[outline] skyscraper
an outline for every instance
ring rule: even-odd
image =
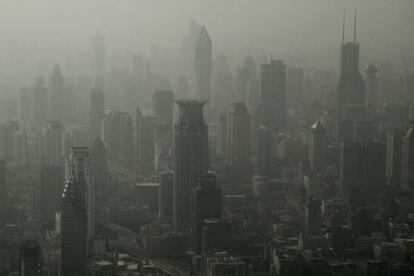
[[[351,199],[351,201],[355,202],[360,199],[367,200],[375,199],[379,194],[383,192],[385,183],[385,145],[377,142],[349,142],[345,143],[341,143],[340,156],[340,184],[343,195]]]
[[[198,96],[200,100],[210,100],[211,92],[211,81],[212,59],[212,43],[209,35],[205,27],[203,26],[200,33],[195,45],[195,62],[196,84],[196,91]]]
[[[192,235],[191,244],[193,249],[195,250],[196,254],[200,254],[202,247],[202,229],[204,225],[204,220],[213,218],[217,219],[221,219],[222,203],[222,196],[221,191],[216,185],[216,175],[213,173],[208,173],[200,176],[199,181],[198,187],[194,188],[193,195],[194,193],[194,202],[192,222]]]
[[[272,132],[265,126],[261,126],[257,132],[257,146],[256,155],[255,174],[263,176],[270,176],[273,174],[272,167]]]
[[[174,177],[174,173],[171,171],[164,171],[159,174],[159,201],[159,217],[160,221],[171,223],[173,214],[173,197]]]
[[[152,116],[144,115],[141,110],[137,107],[136,116],[136,170],[137,174],[145,176],[150,176],[154,172],[155,150],[155,130],[157,125],[158,119]]]
[[[51,120],[57,121],[61,123],[65,123],[66,116],[66,112],[67,108],[64,101],[65,99],[64,95],[65,91],[64,83],[64,79],[59,65],[55,65],[51,76],[50,77],[50,81],[48,89],[49,89],[49,95],[48,100],[49,98],[48,113],[48,119]]]
[[[170,90],[158,90],[154,92],[153,97],[153,115],[158,118],[172,128],[173,120],[173,114],[174,96],[174,92]]]
[[[207,172],[209,164],[208,149],[208,128],[203,117],[203,107],[206,102],[194,101],[178,101],[177,103],[180,109],[179,118],[175,126],[175,167],[173,213],[173,224],[176,231],[186,233],[190,230],[191,224],[191,203],[193,199],[192,193],[193,189],[198,183],[199,177],[203,174]]]
[[[387,133],[386,148],[386,170],[387,184],[391,186],[395,186],[399,187],[401,182],[401,164],[402,158],[401,160],[402,150],[402,142],[404,135],[403,131],[399,130],[391,130]]]
[[[105,199],[105,195],[108,194],[107,189],[107,157],[106,146],[100,138],[96,138],[90,149],[91,154],[92,166],[92,178],[94,187],[95,195],[95,214],[101,210],[101,205]]]
[[[66,183],[62,198],[61,231],[61,266],[60,275],[65,276],[71,276],[76,275],[83,276],[87,276],[87,222],[85,200],[82,190],[83,190],[82,185],[77,179],[75,175],[71,173]]]
[[[377,109],[378,105],[378,79],[377,75],[378,71],[376,67],[372,64],[368,64],[364,71],[365,72],[367,76],[367,80],[366,85],[367,83],[366,95],[367,93],[366,99],[366,103],[370,108],[373,112]]]
[[[227,115],[227,121],[226,125],[227,129],[226,134],[227,134],[226,141],[226,159],[227,163],[232,164],[249,164],[250,158],[250,147],[251,143],[250,138],[250,115],[245,104],[241,102],[235,103],[231,106],[230,111]]]
[[[48,165],[41,168],[40,175],[40,218],[43,226],[47,229],[54,229],[55,223],[55,215],[60,209],[61,201],[62,188],[64,184],[64,179],[63,168],[55,165]]]
[[[134,131],[133,124],[131,116],[127,112],[121,117],[120,140],[121,144],[120,153],[120,160],[124,167],[132,171],[134,170],[135,165],[135,161],[134,138]]]
[[[100,33],[98,33],[93,37],[92,42],[93,55],[92,58],[92,68],[93,72],[92,73],[94,80],[94,87],[98,88],[99,89],[104,89],[105,82],[106,68],[106,48],[104,36]]]
[[[304,82],[305,77],[304,74],[304,70],[301,68],[289,68],[288,70],[287,81],[287,106],[290,108],[297,108],[301,106],[302,106],[303,102]]]
[[[92,180],[92,161],[90,157],[89,147],[77,146],[79,147],[72,147],[70,152],[69,157],[66,161],[66,179],[70,178],[72,175],[76,182],[75,184],[79,186],[79,190],[84,199],[85,205],[85,211],[87,222],[87,233],[89,237],[94,236],[94,230],[95,224],[94,217],[95,211],[94,184]]]
[[[40,244],[35,240],[26,240],[20,245],[19,266],[19,276],[41,276],[43,272],[42,269],[42,257]]]
[[[326,132],[326,128],[322,124],[319,119],[311,126],[311,131],[309,145],[309,159],[311,167],[313,173],[322,174],[325,172],[327,161],[327,156],[328,144]]]
[[[6,162],[0,160],[0,203],[1,201],[0,205],[1,207],[1,203],[5,202],[7,189],[6,184]]]
[[[20,90],[19,99],[19,120],[21,128],[26,131],[30,128],[29,127],[31,119],[30,108],[30,104],[29,89],[25,87]]]
[[[34,85],[33,90],[32,113],[32,130],[37,133],[40,133],[46,124],[47,118],[47,93],[43,78],[37,78]]]
[[[337,89],[337,109],[338,123],[344,119],[344,108],[348,105],[364,105],[365,101],[364,92],[364,83],[359,70],[359,45],[356,39],[356,11],[355,14],[355,25],[353,42],[345,42],[344,31],[345,33],[345,12],[344,15],[344,19],[343,34],[340,55],[340,77]]]
[[[102,91],[97,89],[93,89],[91,92],[90,102],[89,121],[89,140],[91,143],[95,141],[96,138],[102,138],[102,126],[104,115],[104,95]]]
[[[287,87],[286,70],[286,66],[282,60],[276,60],[272,59],[270,63],[261,65],[261,73],[260,78],[261,86],[260,90],[259,113],[258,115],[260,123],[266,126],[273,131],[278,131],[285,127],[287,107],[286,106],[286,91]]]
[[[44,161],[43,159],[44,164],[53,164],[57,165],[62,164],[63,159],[62,152],[62,127],[60,123],[56,121],[48,121],[46,126],[43,131],[42,139],[43,141],[43,155]]]

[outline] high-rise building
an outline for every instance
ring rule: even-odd
[[[123,116],[128,113],[117,111],[107,111],[104,116],[104,129],[103,131],[104,141],[107,146],[108,152],[110,159],[114,159],[118,160],[121,152],[121,138],[120,134],[121,130],[121,120]]]
[[[13,162],[12,160],[13,165],[17,166],[18,167],[22,167],[26,166],[29,162],[28,157],[29,159],[28,146],[28,137],[25,131],[19,131],[14,133],[14,135],[13,140],[14,138],[13,147]]]
[[[204,219],[210,219],[214,218],[218,219],[221,218],[222,206],[222,194],[220,189],[216,185],[216,175],[213,173],[208,173],[200,176],[199,181],[198,187],[194,188],[194,204],[192,218],[192,226],[191,233],[192,237],[191,241],[192,247],[195,250],[196,254],[200,254],[202,247],[202,229],[204,225]]]
[[[102,138],[102,126],[105,112],[104,109],[104,95],[102,91],[97,89],[93,89],[91,92],[90,100],[89,121],[89,140],[91,143],[95,141],[96,138]]]
[[[353,42],[345,42],[344,33],[343,35],[340,53],[340,77],[337,89],[337,111],[338,125],[346,116],[344,108],[349,105],[364,105],[365,101],[364,90],[364,82],[359,70],[359,45],[356,40],[356,12],[355,15],[355,23],[354,38]],[[344,29],[345,27],[345,13],[344,15]],[[341,141],[341,137],[336,137]]]
[[[404,135],[403,131],[399,130],[391,130],[387,133],[386,148],[386,172],[387,184],[391,186],[395,186],[399,187],[401,183],[401,164],[402,158],[401,160],[402,148],[402,142]]]
[[[257,132],[257,142],[256,159],[256,163],[255,174],[263,176],[273,176],[272,167],[272,163],[273,165],[272,158],[272,132],[265,126],[261,126]]]
[[[136,116],[136,155],[136,171],[138,175],[149,176],[154,173],[155,151],[155,132],[158,122],[158,118],[151,116],[143,114],[141,110],[137,107]]]
[[[53,164],[58,165],[63,163],[62,146],[62,127],[60,123],[56,121],[48,121],[46,126],[43,131],[42,137],[43,143],[43,159],[44,157],[43,164]]]
[[[199,100],[210,100],[211,92],[211,82],[212,60],[212,43],[209,35],[204,25],[201,30],[195,45],[195,62],[196,84],[196,90]]]
[[[300,68],[290,68],[288,69],[287,80],[287,104],[288,108],[297,108],[303,105],[303,100],[304,94],[303,96],[304,88],[304,70]]]
[[[349,142],[347,143],[341,143],[340,156],[340,184],[343,195],[353,200],[361,199],[366,200],[370,200],[375,199],[378,195],[384,191],[385,177],[385,145],[377,142]]]
[[[208,128],[203,117],[203,107],[206,102],[194,101],[178,101],[177,103],[180,109],[179,118],[175,126],[175,167],[173,213],[173,224],[176,231],[185,233],[189,232],[191,225],[191,213],[192,191],[197,185],[200,176],[208,171],[209,164],[208,147]]]
[[[101,206],[105,199],[108,194],[107,187],[108,189],[107,182],[107,155],[106,146],[100,138],[96,138],[90,149],[92,164],[92,175],[93,184],[95,192],[95,213],[101,211]]]
[[[135,161],[134,138],[134,131],[132,119],[130,115],[127,113],[122,116],[121,120],[120,137],[121,146],[120,147],[120,160],[124,167],[132,171],[134,170],[135,165]]]
[[[92,42],[93,55],[92,58],[92,68],[93,72],[92,73],[94,80],[94,87],[98,88],[99,89],[104,89],[105,84],[106,68],[106,48],[104,36],[100,33],[98,33],[93,37]]]
[[[47,118],[47,92],[46,88],[44,84],[44,78],[37,78],[34,85],[32,95],[33,100],[32,101],[32,130],[37,133],[41,133],[42,129],[46,126]]]
[[[43,226],[47,229],[54,229],[55,223],[55,214],[59,211],[61,206],[60,202],[62,193],[62,189],[64,184],[64,177],[63,168],[55,165],[48,165],[41,168],[40,175],[40,218]]]
[[[85,212],[87,220],[87,233],[89,237],[94,236],[95,219],[94,221],[95,210],[94,183],[92,180],[92,161],[90,155],[90,151],[88,147],[79,146],[77,147],[72,147],[70,152],[69,157],[66,161],[66,172],[65,174],[67,179],[73,176],[79,186],[80,192],[84,199],[85,205]]]
[[[87,276],[87,218],[86,213],[85,198],[83,195],[82,180],[80,183],[74,174],[70,174],[65,187],[62,198],[61,229],[61,264],[60,275],[65,276],[71,276],[76,275],[83,276]]]
[[[368,64],[364,71],[365,72],[367,76],[366,87],[366,103],[372,111],[376,110],[378,106],[378,76],[377,78],[378,69],[372,64]]]
[[[48,100],[49,98],[48,110],[47,114],[49,120],[57,121],[61,123],[65,123],[66,116],[65,112],[67,109],[65,101],[65,92],[64,79],[59,65],[55,65],[51,76],[50,77],[50,81],[48,89],[49,89],[49,93]]]
[[[306,224],[305,222],[306,230],[306,235],[316,235],[320,234],[320,231],[322,227],[322,218],[321,201],[317,199],[311,198],[307,203],[305,210],[305,214]]]
[[[251,80],[257,79],[257,69],[256,62],[253,57],[249,56],[245,59],[243,66],[237,70],[236,77],[236,85],[237,93],[236,97],[237,101],[242,101],[240,102],[246,103],[247,101],[248,89],[248,85]]]
[[[250,147],[251,143],[250,138],[250,115],[245,104],[238,102],[240,103],[235,103],[231,106],[230,111],[227,115],[227,121],[226,125],[227,129],[226,134],[227,134],[226,141],[226,159],[227,163],[232,164],[248,164],[250,160]]]
[[[278,131],[285,127],[287,107],[286,106],[286,91],[287,87],[286,66],[282,60],[278,60],[272,59],[270,63],[261,65],[261,71],[260,80],[261,84],[260,89],[259,114],[258,114],[260,123],[266,126],[273,131]]]
[[[26,131],[29,129],[31,119],[30,108],[30,101],[29,90],[26,86],[20,90],[19,99],[19,106],[18,104],[19,112],[19,122],[22,129]]]
[[[171,171],[165,171],[160,173],[158,177],[159,179],[159,217],[160,221],[165,222],[171,223],[173,214],[173,201],[174,173]]]
[[[13,160],[13,152],[14,148],[15,136],[14,134],[19,131],[20,127],[18,121],[14,120],[10,120],[5,122],[1,125],[1,146],[0,150],[1,150],[2,159],[7,162],[12,162]]]
[[[153,97],[153,115],[158,118],[163,122],[170,126],[172,130],[173,118],[173,111],[174,99],[174,95],[173,91],[169,90],[159,90],[154,92]]]
[[[328,146],[327,133],[326,129],[322,124],[319,119],[311,126],[311,131],[309,143],[309,160],[311,167],[313,173],[324,174],[326,168],[327,162],[327,154]]]
[[[3,202],[5,201],[7,193],[6,172],[6,162],[1,160],[0,161],[0,202]],[[1,207],[1,203],[0,204]]]
[[[39,243],[35,240],[26,240],[20,245],[19,264],[19,276],[41,276],[43,272],[42,269],[42,256],[41,247]]]
[[[405,134],[402,140],[401,151],[401,185],[403,189],[414,189],[414,124],[411,124]]]

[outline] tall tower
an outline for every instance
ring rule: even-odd
[[[217,219],[221,219],[222,201],[222,194],[220,189],[216,185],[216,175],[210,172],[201,176],[200,175],[198,187],[194,188],[193,192],[194,196],[194,204],[192,222],[192,234],[191,241],[192,247],[198,255],[201,253],[202,245],[202,229],[204,225],[204,220],[213,218]]]
[[[54,229],[55,225],[55,215],[60,209],[60,204],[62,188],[64,181],[63,168],[58,166],[52,165],[48,165],[41,168],[40,175],[40,218],[43,226],[47,229]]]
[[[66,168],[66,178],[73,176],[79,186],[79,190],[84,199],[86,206],[85,212],[87,220],[87,233],[89,237],[94,236],[94,225],[95,227],[94,214],[95,201],[94,196],[94,187],[92,179],[92,161],[90,157],[89,148],[87,147],[77,146],[79,147],[72,147],[70,151],[69,157],[67,161]]]
[[[172,128],[173,120],[174,92],[170,90],[158,90],[154,92],[153,97],[153,115],[156,117],[160,118],[161,122],[165,123],[166,124],[171,128]]]
[[[93,89],[91,92],[90,102],[89,123],[89,140],[91,143],[95,141],[96,138],[102,138],[102,124],[105,110],[104,109],[104,95],[102,91],[98,89]]]
[[[248,164],[250,159],[250,126],[251,124],[250,119],[250,115],[245,104],[241,102],[239,103],[235,103],[231,106],[231,110],[227,115],[227,121],[226,125],[227,129],[226,134],[227,134],[226,151],[226,159],[227,163],[232,164]]]
[[[120,131],[121,141],[121,146],[120,159],[124,166],[126,168],[132,171],[134,170],[135,162],[134,138],[134,132],[132,119],[130,115],[127,113],[122,116],[121,121],[121,127]]]
[[[337,89],[337,109],[338,123],[344,119],[344,107],[348,105],[363,105],[365,101],[364,94],[364,83],[359,70],[359,52],[360,48],[357,42],[356,22],[357,14],[355,10],[354,35],[353,42],[345,42],[345,13],[344,11],[343,24],[343,34],[340,52],[340,77]]]
[[[286,93],[287,85],[286,66],[282,60],[276,60],[272,59],[270,63],[261,65],[261,73],[260,78],[261,86],[260,91],[259,112],[258,116],[259,116],[260,123],[266,126],[273,131],[277,131],[285,127],[286,119]]]
[[[311,167],[313,173],[322,174],[324,173],[326,167],[327,155],[328,144],[327,137],[326,132],[327,134],[326,128],[322,124],[319,119],[311,126],[311,133],[309,147],[309,159]]]
[[[99,213],[101,205],[105,199],[105,194],[107,194],[107,155],[106,146],[100,138],[96,138],[94,142],[91,147],[92,173],[93,177],[92,178],[95,191],[95,213]]]
[[[100,33],[98,33],[93,37],[92,42],[93,55],[92,60],[92,66],[94,82],[94,87],[98,88],[99,89],[104,89],[106,70],[106,48],[104,36]]]
[[[65,118],[65,111],[66,109],[64,99],[64,79],[59,65],[55,65],[53,71],[52,75],[50,76],[49,91],[50,94],[49,97],[48,115],[50,120],[59,121],[57,122],[63,123]]]
[[[256,163],[255,174],[263,176],[272,176],[272,133],[267,127],[262,125],[257,132],[257,142],[256,159]]]
[[[19,268],[19,276],[42,276],[42,257],[40,244],[35,240],[26,240],[20,245]]]
[[[48,121],[46,126],[43,131],[43,135],[42,139],[43,143],[43,164],[53,164],[57,165],[62,164],[63,159],[62,152],[62,127],[60,122],[54,121]]]
[[[61,231],[61,276],[71,276],[76,275],[83,276],[87,276],[87,222],[85,200],[82,190],[82,185],[74,174],[70,174],[65,187],[62,198]]]
[[[378,105],[378,79],[377,75],[378,71],[376,67],[372,64],[370,64],[365,68],[364,72],[366,73],[367,77],[367,93],[366,102],[372,111],[375,111]]]
[[[47,94],[46,89],[43,78],[37,78],[33,90],[32,113],[32,130],[37,133],[41,132],[43,128],[46,124],[47,116]]]
[[[196,83],[196,91],[200,100],[206,101],[210,100],[211,90],[211,82],[212,60],[212,43],[209,35],[205,27],[203,26],[200,33],[195,45],[195,61]]]
[[[173,211],[173,224],[176,231],[185,233],[190,230],[192,209],[191,208],[193,188],[197,186],[199,178],[201,175],[207,172],[209,163],[208,152],[208,128],[203,117],[203,108],[206,102],[202,101],[178,101],[177,103],[180,109],[179,118],[175,126],[175,165]]]

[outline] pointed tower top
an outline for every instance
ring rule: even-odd
[[[354,43],[356,43],[357,37],[357,11],[355,8],[354,15]]]
[[[345,8],[343,11],[343,19],[342,34],[342,44],[346,43],[345,42]]]

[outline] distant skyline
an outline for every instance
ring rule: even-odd
[[[400,48],[404,47],[404,33],[408,33],[409,17],[413,20],[414,13],[410,6],[410,0],[346,0],[311,0],[274,0],[248,1],[244,0],[200,1],[178,0],[173,1],[159,0],[151,1],[135,0],[91,0],[87,1],[71,0],[53,1],[49,0],[25,1],[1,0],[0,5],[0,45],[8,44],[10,40],[18,40],[27,45],[35,44],[46,49],[55,48],[55,59],[63,59],[62,55],[73,56],[75,52],[88,50],[91,37],[97,32],[101,32],[106,38],[109,56],[113,51],[128,49],[135,52],[148,53],[152,44],[156,43],[163,49],[174,49],[180,45],[182,37],[188,28],[188,20],[193,19],[207,27],[215,47],[213,56],[222,51],[231,52],[231,58],[236,59],[247,54],[256,54],[261,51],[268,55],[272,54],[299,62],[318,63],[322,66],[332,66],[336,64],[337,48],[341,36],[342,10],[345,8],[349,10],[358,9],[359,15],[358,40],[364,45],[361,50],[363,58],[374,59],[385,59],[393,55],[402,61]],[[366,49],[371,49],[368,54]]]

